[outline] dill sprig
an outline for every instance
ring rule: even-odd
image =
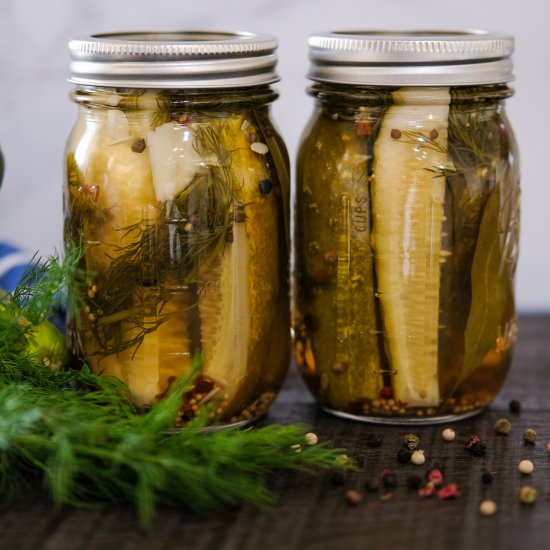
[[[63,262],[51,259],[41,266],[35,265],[14,294],[0,296],[0,312],[9,313],[0,315],[0,497],[5,503],[27,490],[32,481],[40,478],[55,504],[92,508],[115,504],[129,504],[135,506],[142,527],[151,527],[158,506],[179,507],[201,512],[219,505],[248,502],[261,507],[272,504],[274,497],[265,484],[268,475],[278,470],[311,471],[317,468],[352,468],[352,464],[336,460],[343,451],[329,448],[327,442],[311,447],[305,443],[303,425],[272,425],[258,428],[205,431],[208,410],[178,431],[173,430],[186,394],[191,388],[202,367],[201,357],[197,355],[190,369],[172,384],[167,396],[147,411],[141,409],[132,402],[128,388],[116,379],[97,376],[85,366],[80,370],[50,371],[25,350],[25,326],[44,320],[65,293],[66,286],[77,268],[79,253],[68,254]],[[302,452],[296,452],[296,444],[302,445]]]

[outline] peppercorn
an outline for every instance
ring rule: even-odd
[[[431,482],[434,486],[438,486],[442,485],[444,478],[443,474],[442,473],[438,468],[434,468],[428,472],[427,477],[428,481]]]
[[[479,510],[480,514],[486,516],[491,516],[495,514],[497,510],[497,506],[495,502],[492,500],[485,500],[480,503]]]
[[[312,277],[314,285],[320,286],[323,285],[327,283],[329,279],[328,272],[324,269],[322,269],[315,272]]]
[[[418,490],[418,495],[423,498],[431,497],[435,492],[435,487],[433,483],[429,482],[426,485]]]
[[[439,490],[437,495],[440,500],[447,500],[459,497],[460,493],[455,482],[443,487]]]
[[[538,493],[536,489],[532,487],[528,486],[524,486],[520,488],[519,497],[521,504],[533,504],[536,502]]]
[[[494,426],[494,430],[496,434],[501,435],[508,435],[511,429],[511,425],[510,421],[506,418],[501,418],[496,421],[496,422]]]
[[[353,458],[355,458],[355,462],[357,466],[358,467],[362,469],[365,467],[365,458],[361,455],[357,455]]]
[[[410,433],[405,435],[403,441],[404,446],[409,450],[412,451],[417,450],[420,443],[420,437],[414,434]]]
[[[477,456],[484,456],[486,451],[486,445],[482,443],[477,435],[472,435],[465,445],[466,449],[469,450],[472,455]]]
[[[259,191],[261,195],[268,195],[271,191],[273,187],[273,186],[270,180],[264,179],[259,182],[258,187]]]
[[[397,487],[397,479],[396,475],[392,472],[388,471],[384,471],[384,472],[382,476],[382,484],[385,489],[393,489]]]
[[[334,372],[339,374],[344,372],[346,371],[348,366],[347,363],[336,361],[338,362],[333,363],[332,368]]]
[[[417,449],[412,453],[411,457],[411,461],[414,465],[418,465],[419,466],[424,464],[426,460],[423,450]]]
[[[422,484],[422,477],[417,475],[411,475],[409,476],[408,476],[406,481],[407,485],[408,488],[412,490],[416,490],[420,488]]]
[[[402,464],[406,464],[410,462],[412,452],[405,448],[400,448],[397,454],[397,458],[398,462]]]
[[[480,456],[484,456],[486,452],[486,445],[480,442],[475,442],[477,443],[474,443],[470,449],[469,449],[472,455],[480,457]]]
[[[337,465],[341,465],[341,466],[345,465],[349,463],[349,457],[345,454],[341,454],[337,456],[336,455],[335,461]]]
[[[535,430],[531,428],[527,428],[529,429],[526,429],[523,435],[523,439],[525,444],[530,445],[534,445],[536,441],[537,435]]]
[[[455,431],[451,428],[445,428],[442,432],[442,439],[445,441],[449,442],[454,440],[456,436],[456,435]]]
[[[323,261],[328,264],[332,264],[336,263],[338,258],[336,252],[330,250],[326,252],[325,253],[323,257]]]
[[[144,139],[140,138],[137,138],[132,142],[131,146],[131,150],[136,153],[141,153],[145,150],[146,146],[146,143]]]
[[[484,485],[491,485],[493,481],[493,475],[489,472],[484,472],[481,477],[481,480]]]
[[[392,139],[396,139],[394,140],[400,139],[402,132],[398,129],[392,129],[390,133]]]
[[[332,484],[334,487],[338,487],[343,486],[345,481],[344,477],[341,472],[337,472],[332,475],[330,480]]]
[[[518,469],[522,475],[530,475],[534,470],[534,465],[532,461],[528,460],[522,460],[518,465]]]
[[[345,494],[345,498],[348,504],[352,506],[356,506],[360,504],[363,500],[363,495],[357,491],[355,490],[348,490]]]
[[[269,150],[268,146],[264,143],[260,142],[254,142],[252,143],[251,143],[250,147],[252,151],[258,154],[263,155],[268,154]]]
[[[367,120],[358,120],[356,123],[356,134],[358,137],[369,136],[372,134],[372,130],[373,130],[371,122]]]
[[[383,440],[383,436],[380,434],[370,433],[372,434],[368,434],[367,439],[367,446],[371,448],[376,448],[381,446]]]
[[[380,398],[386,400],[392,399],[394,395],[393,388],[390,386],[385,386],[381,389],[380,394]]]
[[[307,432],[304,437],[307,444],[308,445],[313,446],[317,444],[318,442],[318,437],[315,433],[311,432]]]
[[[509,411],[514,414],[519,414],[521,411],[521,402],[518,400],[514,399],[509,402]]]

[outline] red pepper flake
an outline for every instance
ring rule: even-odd
[[[472,435],[465,445],[466,447],[466,449],[470,450],[474,445],[476,443],[480,442],[480,440],[478,436],[476,435]]]
[[[459,497],[460,493],[457,488],[457,486],[454,482],[443,487],[438,491],[437,495],[440,500],[447,500]]]
[[[444,478],[443,474],[442,473],[438,468],[433,468],[428,474],[428,481],[432,483],[435,487],[442,485]]]
[[[428,482],[425,487],[422,488],[418,490],[418,495],[423,498],[431,497],[435,492],[435,487],[433,483],[429,482]]]
[[[430,134],[430,138],[433,140],[437,139],[439,135],[439,133],[435,128],[431,130]]]
[[[176,119],[178,123],[183,125],[187,123],[189,120],[189,115],[185,113],[180,113],[176,115]]]
[[[370,121],[366,120],[359,120],[356,124],[356,135],[359,137],[370,136],[372,133],[372,125]]]
[[[379,500],[384,501],[388,501],[393,497],[393,493],[391,492],[384,492],[384,493],[380,495]]]
[[[393,390],[391,386],[385,386],[381,389],[380,394],[380,398],[383,399],[392,399],[394,394],[393,395]]]
[[[96,203],[99,197],[100,189],[97,185],[86,185],[86,184],[79,187],[78,190],[80,192],[91,199],[94,203]]]

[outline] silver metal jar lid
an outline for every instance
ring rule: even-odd
[[[280,79],[275,72],[277,39],[269,35],[239,32],[183,31],[179,32],[134,32],[102,34],[71,40],[69,44],[71,58],[69,82],[81,85],[124,87],[172,88],[224,88],[247,87],[276,82]]]
[[[309,37],[310,67],[309,78],[316,81],[362,85],[413,86],[472,85],[503,83],[513,80],[511,55],[514,49],[514,39],[509,35],[479,31],[342,31],[314,34]]]

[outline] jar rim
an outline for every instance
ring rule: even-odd
[[[492,84],[510,82],[513,78],[511,57],[514,49],[514,39],[511,35],[480,30],[407,30],[397,31],[375,30],[345,30],[311,34],[308,42],[311,65],[308,77],[316,81],[365,85],[412,85],[416,86]]]
[[[277,62],[276,50],[279,43],[273,35],[242,32],[199,30],[184,30],[180,31],[132,31],[95,34],[71,40],[69,46],[71,60],[69,82],[80,85],[123,87],[172,88],[230,88],[255,86],[274,83],[280,79],[274,70]]]

